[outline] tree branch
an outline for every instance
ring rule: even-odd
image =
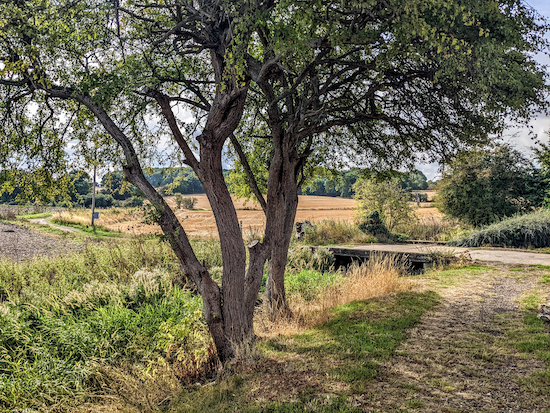
[[[242,149],[240,144],[234,134],[232,133],[230,137],[231,142],[237,153],[246,175],[246,179],[249,186],[256,197],[262,208],[265,214],[267,214],[267,204],[263,195],[259,189],[257,182],[252,171],[246,155]]]

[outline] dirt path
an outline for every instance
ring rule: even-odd
[[[65,226],[58,225],[51,223],[50,219],[42,218],[36,218],[34,219],[30,219],[29,222],[34,223],[40,225],[49,225],[50,227],[58,229],[65,232],[82,232],[82,231],[76,228]]]
[[[382,369],[378,381],[369,388],[367,393],[356,398],[355,405],[366,411],[390,412],[413,408],[417,411],[428,412],[543,412],[550,408],[548,397],[527,392],[521,381],[544,369],[543,361],[522,356],[510,346],[505,346],[506,334],[514,323],[522,323],[523,315],[518,312],[518,305],[515,301],[523,292],[538,287],[534,277],[514,277],[505,269],[501,271],[489,271],[471,278],[460,286],[451,287],[438,292],[443,296],[442,303],[415,328],[410,332],[410,339],[401,346],[395,358]]]

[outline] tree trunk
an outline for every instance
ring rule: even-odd
[[[295,171],[297,163],[291,161],[288,153],[282,147],[279,151],[276,146],[270,170],[268,188],[268,192],[266,232],[266,239],[269,235],[271,256],[269,263],[269,274],[266,287],[266,296],[271,319],[273,320],[279,317],[289,317],[291,313],[286,297],[284,282],[284,277],[288,254],[288,250],[293,230],[298,202],[298,194]]]

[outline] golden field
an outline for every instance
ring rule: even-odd
[[[318,222],[324,220],[329,220],[353,222],[356,202],[352,199],[306,195],[299,197],[299,203],[296,217],[296,221],[308,220],[312,222]],[[214,218],[206,194],[189,195],[196,198],[197,202],[194,210],[176,210],[176,204],[172,197],[166,197],[167,202],[174,209],[188,235],[195,238],[217,238],[217,233]],[[131,234],[160,233],[160,228],[156,225],[148,225],[144,224],[141,210],[135,209],[114,209],[101,211],[100,219],[95,222],[109,229]],[[265,224],[265,217],[260,207],[251,201],[233,199],[237,212],[238,219],[242,221],[244,231],[262,231]],[[429,219],[439,219],[442,215],[429,203],[421,203],[420,208],[416,208],[416,203],[412,203],[420,220]],[[71,220],[78,219],[85,223],[89,223],[88,213],[81,213],[76,211],[65,213],[70,215]]]

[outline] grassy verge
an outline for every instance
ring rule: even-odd
[[[136,406],[153,405],[179,394],[182,385],[202,380],[215,370],[213,347],[202,316],[202,300],[196,295],[175,286],[173,282],[179,273],[179,266],[170,248],[157,240],[136,239],[87,244],[82,252],[50,258],[44,257],[19,263],[0,259],[0,411],[75,411],[89,403],[106,400],[126,406],[131,410]],[[219,244],[212,241],[195,241],[199,255],[209,267],[219,264]]]
[[[277,337],[263,340],[259,346],[259,360],[245,362],[239,366],[240,374],[231,377],[214,386],[189,391],[174,406],[174,411],[199,412],[213,411],[226,412],[360,412],[349,403],[355,394],[362,393],[368,384],[376,379],[380,364],[390,360],[397,346],[406,338],[407,330],[418,322],[423,313],[437,304],[438,296],[433,292],[402,292],[383,297],[349,303],[334,308],[329,322],[298,335]]]
[[[44,212],[40,213],[36,213],[26,214],[16,215],[17,219],[37,219],[51,217],[52,215],[52,213],[48,212]]]

